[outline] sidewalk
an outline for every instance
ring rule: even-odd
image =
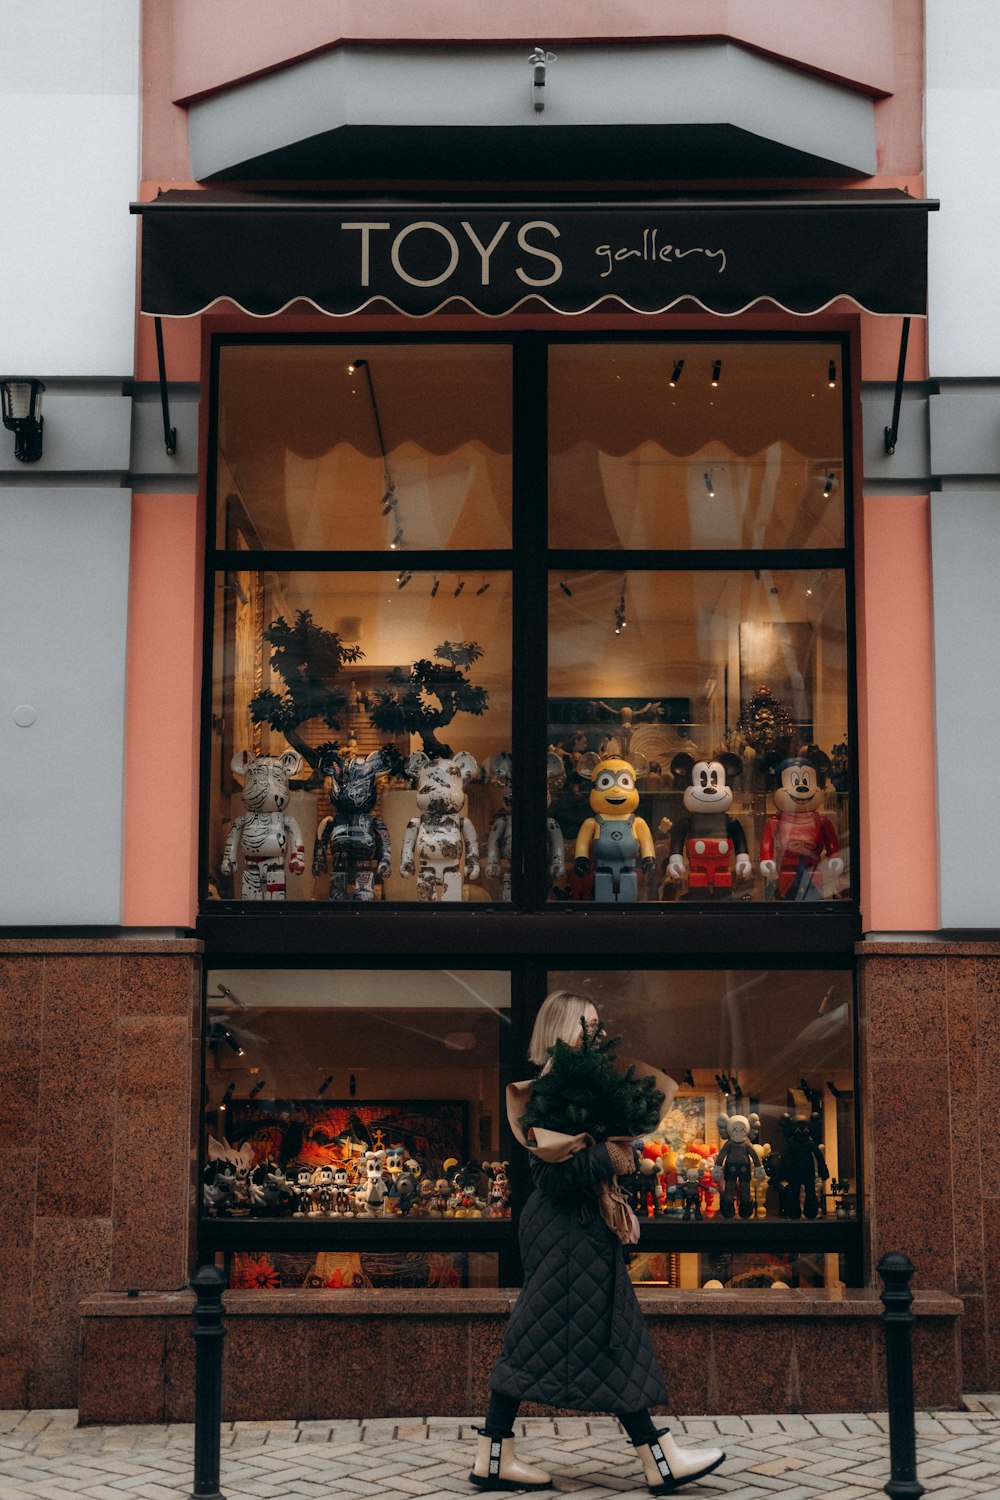
[[[362,1421],[238,1422],[222,1426],[221,1488],[228,1500],[276,1500],[289,1495],[321,1499],[373,1496],[386,1500],[454,1500],[454,1496],[479,1494],[467,1481],[473,1453],[470,1417]],[[724,1445],[729,1457],[720,1471],[680,1492],[697,1500],[728,1496],[744,1500],[813,1500],[813,1496],[855,1500],[880,1496],[889,1473],[886,1413],[865,1415],[763,1416],[673,1419],[671,1427],[679,1441]],[[0,1412],[0,1499],[89,1500],[187,1500],[193,1484],[191,1426],[76,1428],[74,1411]],[[523,1454],[552,1469],[554,1494],[571,1494],[578,1500],[637,1500],[648,1495],[636,1458],[613,1417],[520,1421]],[[965,1412],[917,1413],[918,1477],[934,1500],[961,1500],[975,1496],[1000,1497],[1000,1395],[968,1398]]]

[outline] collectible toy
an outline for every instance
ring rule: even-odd
[[[486,875],[491,879],[502,878],[501,899],[506,902],[511,899],[510,855],[511,851],[512,763],[510,752],[503,751],[496,754],[483,767],[483,773],[487,782],[498,785],[502,788],[503,806],[493,815],[487,839],[486,852]]]
[[[823,900],[823,890],[820,875],[821,857],[827,855],[827,867],[831,876],[839,876],[844,868],[833,823],[819,811],[823,802],[825,785],[831,769],[829,758],[815,746],[805,746],[798,756],[771,763],[769,767],[779,780],[772,795],[777,814],[768,820],[761,839],[760,852],[760,871],[767,881],[777,883],[776,898],[785,901]]]
[[[732,880],[731,859],[735,855],[735,872],[738,879],[750,879],[751,867],[744,831],[739,821],[728,814],[733,802],[732,780],[739,776],[743,766],[738,757],[727,751],[712,760],[696,760],[686,752],[674,756],[670,768],[675,787],[683,790],[683,803],[687,815],[676,821],[671,831],[670,850],[666,873],[669,880],[680,883],[685,877],[685,859],[687,863],[688,895],[695,899],[731,896]]]
[[[821,1211],[816,1186],[817,1180],[826,1181],[830,1174],[818,1140],[819,1118],[815,1112],[811,1115],[797,1110],[794,1115],[786,1113],[779,1120],[779,1127],[787,1142],[772,1178],[778,1196],[780,1216],[790,1219],[815,1219]]]
[[[350,750],[330,749],[321,756],[319,769],[330,781],[330,799],[334,812],[319,823],[314,845],[312,871],[314,875],[325,873],[330,862],[329,897],[331,901],[345,902],[353,885],[353,901],[370,902],[375,900],[375,879],[385,879],[391,869],[391,848],[388,830],[383,819],[374,812],[378,791],[378,778],[391,772],[399,759],[393,746],[385,746],[364,757],[350,754]]]
[[[250,751],[239,752],[232,760],[232,772],[244,778],[242,797],[246,812],[234,822],[227,837],[220,867],[224,876],[234,873],[239,852],[243,857],[242,899],[284,900],[286,885],[285,866],[292,874],[301,874],[305,868],[304,844],[298,822],[286,812],[290,797],[290,778],[296,775],[302,764],[302,758],[290,749],[279,757],[256,756]]]
[[[724,1218],[733,1218],[737,1211],[742,1219],[750,1219],[754,1213],[754,1203],[751,1191],[751,1175],[759,1182],[766,1176],[761,1159],[755,1147],[749,1143],[753,1127],[759,1128],[759,1117],[754,1114],[746,1115],[721,1113],[718,1117],[718,1126],[723,1142],[711,1173],[713,1180],[721,1186],[720,1211]]]
[[[366,1216],[373,1216],[384,1211],[384,1205],[388,1190],[384,1177],[385,1154],[384,1150],[364,1152],[365,1179],[355,1192],[355,1199],[361,1210]]]
[[[478,763],[469,752],[461,752],[452,759],[430,760],[422,751],[409,755],[405,765],[406,774],[416,781],[417,804],[421,814],[408,822],[403,839],[399,870],[404,878],[416,872],[418,900],[462,901],[462,880],[475,881],[479,874],[479,852],[477,836],[469,819],[462,815],[466,786],[478,773]]]
[[[635,814],[640,799],[635,780],[646,770],[644,759],[635,765],[616,757],[605,758],[589,755],[581,758],[577,771],[591,780],[590,806],[592,814],[580,828],[575,845],[574,873],[581,878],[589,873],[591,855],[595,866],[594,900],[611,902],[634,902],[638,900],[637,862],[647,872],[655,866],[655,851],[652,835],[645,821]]]

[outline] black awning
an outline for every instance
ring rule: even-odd
[[[272,316],[296,301],[308,301],[324,312],[339,317],[378,303],[415,317],[427,316],[450,304],[496,318],[539,301],[558,313],[580,314],[610,299],[638,313],[660,313],[689,300],[714,313],[731,316],[764,301],[801,316],[816,313],[841,297],[872,313],[920,316],[926,312],[927,212],[939,205],[898,191],[844,190],[829,192],[652,198],[643,201],[417,202],[346,199],[331,196],[174,190],[131,208],[143,218],[141,311],[159,316],[190,317],[225,299],[256,316]]]

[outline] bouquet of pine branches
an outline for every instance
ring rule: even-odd
[[[620,1037],[608,1038],[602,1023],[588,1029],[581,1016],[582,1044],[576,1048],[559,1039],[549,1050],[552,1066],[533,1082],[531,1097],[520,1122],[525,1135],[532,1126],[573,1136],[586,1133],[599,1143],[615,1137],[633,1140],[654,1128],[659,1119],[664,1097],[652,1076],[637,1077],[634,1064],[621,1071],[616,1065]]]

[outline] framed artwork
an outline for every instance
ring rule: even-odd
[[[444,1160],[452,1156],[464,1162],[468,1155],[468,1104],[466,1100],[378,1101],[342,1100],[231,1100],[228,1106],[227,1138],[233,1147],[251,1145],[254,1163],[271,1157],[285,1166],[294,1162],[314,1166],[356,1162],[367,1151],[402,1145],[410,1156],[417,1158],[425,1175],[440,1176]]]
[[[656,1132],[657,1137],[667,1140],[672,1148],[679,1151],[693,1142],[708,1142],[709,1117],[713,1138],[717,1136],[716,1117],[719,1108],[715,1099],[711,1101],[712,1113],[710,1118],[709,1112],[710,1101],[707,1095],[700,1093],[690,1094],[678,1093],[660,1122]]]

